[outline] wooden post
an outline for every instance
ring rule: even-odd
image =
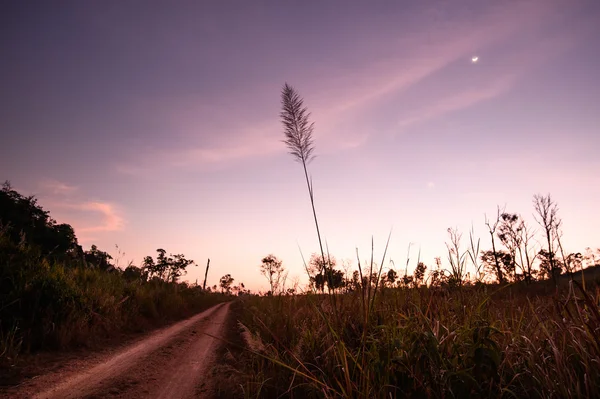
[[[207,289],[206,288],[206,284],[208,271],[209,270],[210,258],[209,258],[207,262],[207,264],[205,272],[205,276],[203,286],[203,290]]]

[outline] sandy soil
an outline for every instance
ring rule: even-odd
[[[3,397],[14,398],[56,399],[61,398],[182,398],[212,397],[212,390],[209,379],[211,366],[215,361],[217,350],[222,341],[213,337],[223,337],[225,333],[225,325],[230,303],[217,305],[193,317],[157,331],[146,337],[114,352],[72,361],[57,370],[30,380],[18,387],[1,393]]]

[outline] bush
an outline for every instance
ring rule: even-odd
[[[58,349],[91,344],[98,338],[111,336],[118,333],[139,331],[159,326],[191,315],[226,299],[223,295],[205,293],[201,288],[185,284],[156,280],[146,281],[139,279],[125,278],[120,271],[109,272],[101,269],[92,269],[79,265],[66,264],[44,257],[36,248],[25,243],[16,244],[0,230],[0,363],[13,364],[19,352],[29,352],[50,349]]]

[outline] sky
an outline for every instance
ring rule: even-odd
[[[472,227],[484,250],[491,246],[483,216],[494,217],[498,205],[519,214],[534,227],[532,195],[550,193],[560,208],[566,250],[574,252],[600,246],[600,129],[600,3],[592,0],[424,1],[105,1],[4,1],[0,5],[0,181],[9,180],[21,194],[33,194],[56,221],[71,224],[85,249],[94,244],[111,254],[119,264],[138,263],[159,248],[194,259],[200,266],[190,268],[186,280],[202,282],[207,257],[211,259],[209,286],[227,272],[253,290],[266,290],[267,280],[258,272],[262,257],[272,253],[282,260],[291,281],[306,282],[302,259],[319,250],[303,169],[287,152],[279,116],[282,86],[287,82],[299,91],[314,120],[315,159],[309,166],[321,232],[332,255],[356,265],[356,248],[362,261],[370,260],[372,238],[376,263],[380,262],[387,237],[392,232],[385,267],[415,269],[418,252],[429,267],[437,255],[445,262],[449,226],[463,231],[463,248]]]

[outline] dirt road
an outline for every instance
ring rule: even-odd
[[[224,328],[230,303],[217,305],[191,318],[157,331],[143,339],[115,352],[95,358],[79,360],[76,364],[66,365],[59,371],[33,379],[13,392],[8,392],[8,397],[44,399],[73,398],[184,398],[211,397],[211,391],[209,381],[211,365],[214,361],[220,341],[208,335],[220,337],[224,334]]]

